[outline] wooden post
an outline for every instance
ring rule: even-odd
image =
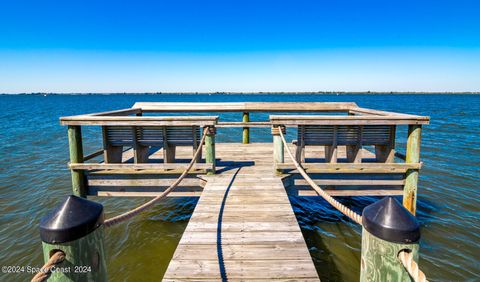
[[[286,134],[285,133],[285,127],[283,126],[273,126],[272,128],[273,142],[274,149],[273,154],[275,169],[275,170],[277,174],[281,174],[283,172],[280,170],[276,169],[276,165],[279,164],[284,163],[284,145],[281,137],[279,131],[282,130],[282,133]]]
[[[70,163],[83,163],[83,148],[82,141],[81,126],[73,126],[69,125],[68,128],[69,153],[70,155]],[[84,174],[82,170],[71,170],[72,186],[73,194],[82,197],[86,198],[87,192],[86,183]]]
[[[406,171],[405,186],[403,191],[403,204],[414,216],[416,212],[417,187],[419,171],[418,169],[410,169]],[[421,125],[409,125],[408,131],[408,135],[406,153],[406,163],[419,163],[420,161],[421,130]]]
[[[143,145],[139,143],[139,137],[143,134],[142,131],[143,130],[141,127],[133,126],[132,129],[132,139],[133,143],[134,159],[134,163],[146,163],[148,162],[149,152],[149,146],[143,146]]]
[[[61,251],[65,253],[65,260],[57,266],[57,271],[53,272],[49,280],[54,282],[61,281],[107,281],[107,273],[104,243],[104,232],[103,221],[104,217],[102,205],[76,196],[69,196],[66,200],[53,211],[42,219],[40,225],[40,234],[42,241],[44,257],[45,263],[55,251]]]
[[[205,140],[205,150],[206,154],[205,159],[206,163],[211,163],[213,166],[213,168],[207,171],[207,175],[211,175],[215,174],[216,169],[215,168],[216,161],[215,152],[215,135],[216,131],[215,127],[209,127],[206,134],[207,134]]]
[[[249,127],[244,127],[243,130],[243,144],[249,144],[249,138],[250,134]],[[249,117],[249,113],[248,112],[244,112],[243,115],[243,121],[244,123],[248,123],[250,121]]]
[[[169,143],[169,139],[167,127],[165,126],[162,128],[163,132],[163,138],[164,142],[163,143],[164,159],[164,163],[173,163],[175,162],[176,146],[172,144]]]
[[[332,145],[327,146],[323,146],[325,147],[325,162],[330,163],[337,163],[338,149],[337,145],[338,133],[338,126],[334,126],[333,129],[333,136]]]
[[[420,233],[419,225],[415,217],[406,209],[392,197],[386,197],[381,200],[368,206],[363,210],[362,221],[363,228],[362,233],[361,267],[360,282],[369,281],[403,281],[408,282],[412,281],[408,273],[398,258],[399,251],[406,250],[412,253],[414,260],[418,262],[418,256]]]

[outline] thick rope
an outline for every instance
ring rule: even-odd
[[[157,196],[151,200],[140,206],[134,209],[120,215],[107,219],[104,223],[104,227],[110,227],[117,224],[127,220],[145,210],[154,205],[155,203],[164,198],[174,189],[176,188],[189,172],[193,166],[202,149],[205,139],[207,134],[208,128],[205,128],[202,139],[201,140],[199,146],[196,151],[191,161],[187,167],[175,182],[168,187],[161,195]]]
[[[338,210],[350,218],[357,223],[362,225],[362,216],[356,213],[345,206],[339,202],[329,195],[316,184],[308,175],[305,171],[298,163],[294,157],[287,143],[283,134],[282,130],[278,130],[281,137],[286,150],[296,168],[308,183],[314,188],[317,193]],[[405,251],[401,251],[398,256],[399,259],[409,274],[414,280],[416,282],[428,282],[425,275],[419,268],[417,263],[413,260],[413,256],[409,253]]]
[[[418,265],[414,260],[412,254],[406,251],[401,251],[398,255],[399,260],[400,260],[407,271],[415,282],[428,282],[428,281],[425,274],[419,269]]]
[[[356,213],[339,202],[329,195],[316,184],[308,175],[305,171],[298,163],[294,157],[287,143],[283,134],[282,130],[278,130],[286,150],[296,168],[304,178],[312,187],[316,192],[334,207],[342,213],[357,223],[362,225],[362,216]]]
[[[42,267],[38,273],[32,278],[31,282],[40,282],[47,281],[52,273],[52,269],[61,263],[65,260],[65,253],[62,251],[56,251]]]

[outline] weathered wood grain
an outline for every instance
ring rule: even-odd
[[[243,159],[253,161],[256,165],[233,168],[215,175],[202,176],[206,184],[164,277],[164,281],[200,280],[211,281],[225,280],[234,281],[247,281],[279,279],[289,281],[319,281],[318,276],[281,179],[273,174],[273,146],[262,144],[218,144],[217,158],[227,158],[231,160]],[[221,163],[216,170],[222,170]]]

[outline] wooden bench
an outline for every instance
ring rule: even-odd
[[[199,126],[194,125],[192,126],[102,126],[103,135],[105,163],[122,163],[122,154],[124,146],[132,147],[134,152],[134,163],[143,163],[148,162],[149,150],[150,147],[159,147],[164,149],[164,163],[171,163],[175,161],[175,156],[176,146],[193,146],[193,155],[198,148],[201,137],[201,130]],[[201,154],[199,154],[197,161],[201,160]]]
[[[358,163],[362,163],[362,146],[375,146],[376,162],[390,163],[394,161],[395,150],[395,137],[396,125],[299,125],[296,144],[296,158],[299,163],[305,163],[305,146],[325,146],[325,161],[329,163],[337,163],[337,156],[338,146],[346,146],[347,162]]]

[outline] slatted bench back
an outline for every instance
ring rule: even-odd
[[[311,125],[298,125],[298,140],[305,145],[325,145],[327,146],[332,145],[336,142],[337,145],[355,145],[361,143],[363,145],[388,145],[394,137],[395,126],[389,125]]]
[[[134,141],[133,136],[133,128],[128,126],[106,126],[103,128],[104,132],[104,137],[106,144],[108,144],[114,146],[133,146]]]
[[[199,141],[201,140],[200,135],[200,128],[197,126],[190,127],[178,126],[172,127],[166,127],[167,140],[169,144],[174,145],[184,146],[189,145],[198,145]]]
[[[127,126],[104,126],[104,135],[105,141],[108,145],[117,146],[133,146],[135,141],[134,138],[134,133],[137,144],[143,146],[163,146],[165,141],[170,145],[180,146],[185,145],[197,145],[200,139],[200,126],[137,126],[133,127]]]

